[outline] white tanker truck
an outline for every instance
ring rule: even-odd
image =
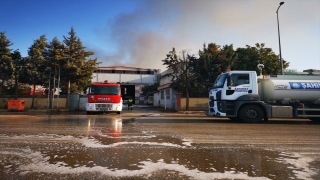
[[[208,111],[206,111],[206,115],[211,116],[215,116],[228,117],[232,120],[240,120],[244,122],[259,123],[264,119],[266,121],[270,118],[276,117],[281,118],[301,117],[316,121],[320,121],[320,76],[277,75],[273,76],[257,76],[256,71],[231,71],[218,76],[212,88],[209,93]]]

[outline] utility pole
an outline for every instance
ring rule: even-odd
[[[277,17],[278,31],[279,46],[280,58],[280,65],[281,75],[285,74],[283,72],[283,66],[282,57],[281,50],[280,35],[279,20],[278,15],[278,11],[282,4],[283,6],[284,2],[280,2],[279,6],[276,12],[277,13]]]

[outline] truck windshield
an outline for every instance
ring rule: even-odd
[[[219,75],[215,81],[214,86],[213,84],[212,88],[222,88],[228,75],[229,74],[222,74],[220,75]]]
[[[89,94],[109,94],[116,95],[120,94],[120,87],[118,86],[93,86],[89,87]]]

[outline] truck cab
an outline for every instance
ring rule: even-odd
[[[256,104],[260,99],[260,96],[258,94],[258,82],[257,75],[255,71],[229,71],[231,72],[224,73],[218,76],[216,80],[209,93],[208,111],[205,113],[209,116],[217,116],[228,117],[233,120],[239,116],[239,108],[244,104],[254,104],[260,106],[261,102],[258,103],[260,105]],[[251,121],[254,119],[258,119],[253,121],[260,121],[264,118],[264,114],[262,108],[256,112],[252,111],[247,113],[250,117],[251,115],[251,119],[245,119],[245,121]]]
[[[120,84],[116,83],[109,83],[107,80],[103,82],[97,82],[91,83],[88,89],[86,108],[87,114],[90,114],[94,112],[115,112],[120,115],[123,106],[122,97]]]

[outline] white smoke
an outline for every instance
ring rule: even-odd
[[[215,43],[222,46],[228,44],[233,44],[235,49],[238,47],[253,46],[257,43],[265,43],[267,47],[272,48],[275,53],[279,55],[279,50],[276,12],[280,1],[276,0],[265,1],[243,0],[240,1],[232,0],[215,1],[211,0],[141,0],[139,6],[133,12],[125,14],[120,14],[112,21],[107,23],[105,28],[103,37],[108,45],[105,47],[94,48],[90,47],[98,58],[98,61],[107,66],[116,65],[121,65],[138,67],[142,68],[167,69],[162,65],[162,61],[174,46],[178,52],[184,49],[193,54],[197,54],[199,49],[202,49],[204,43]],[[282,57],[291,63],[289,68],[305,68],[316,68],[320,69],[320,34],[320,12],[319,14],[320,1],[314,0],[303,1],[295,0],[285,1],[279,12],[281,35]],[[299,64],[302,59],[308,59],[310,63]],[[308,46],[309,43],[314,45],[302,50],[301,47]]]

